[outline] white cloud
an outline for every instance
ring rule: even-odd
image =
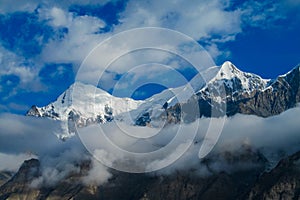
[[[92,166],[87,175],[83,177],[82,178],[82,182],[86,185],[101,185],[104,183],[108,181],[108,179],[112,177],[112,174],[108,172],[107,168],[98,161],[94,159],[92,159]]]
[[[80,138],[87,147],[93,147],[96,158],[114,166],[121,166],[128,171],[136,169],[143,170],[157,169],[163,166],[169,166],[158,172],[170,174],[175,170],[198,169],[200,175],[209,175],[209,170],[205,170],[206,166],[199,161],[198,154],[203,137],[210,122],[209,118],[203,118],[194,123],[182,125],[172,125],[161,130],[156,128],[140,127],[111,123],[101,125],[102,130],[108,134],[103,138],[99,132],[99,126],[92,126],[81,129]],[[0,170],[16,170],[24,159],[37,155],[41,163],[41,176],[32,182],[32,187],[38,187],[45,184],[52,185],[66,177],[72,172],[78,172],[80,163],[91,159],[78,137],[69,138],[63,143],[53,134],[61,130],[59,122],[45,119],[5,114],[0,116]],[[299,150],[300,139],[299,130],[300,126],[299,119],[300,107],[289,110],[277,116],[267,118],[245,115],[236,115],[227,119],[219,141],[207,158],[213,159],[209,166],[215,171],[226,170],[230,171],[250,167],[256,167],[256,163],[252,163],[251,157],[247,160],[241,160],[237,163],[229,163],[224,156],[225,151],[237,156],[241,156],[248,151],[241,147],[246,146],[254,152],[259,151],[268,159],[275,163],[282,157],[282,153],[291,154]],[[93,159],[91,170],[82,178],[83,183],[88,185],[93,183],[104,184],[112,175],[105,166]],[[179,129],[186,131],[182,135],[177,137],[177,142],[171,144],[169,152],[157,150],[170,144]],[[141,155],[128,156],[125,152],[120,154],[115,147],[110,146],[107,137],[118,147],[130,152],[141,153]],[[124,134],[124,132],[153,136],[146,139],[140,139]],[[193,131],[199,126],[195,140],[190,147],[186,149]],[[145,153],[156,151],[160,152],[149,157]],[[175,163],[171,164],[174,159]]]
[[[78,16],[69,12],[67,8],[72,4],[96,4],[103,5],[108,1],[98,2],[71,1],[73,3],[67,3],[67,1],[61,1],[59,5],[47,1],[43,1],[38,9],[40,20],[48,20],[48,23],[55,28],[60,27],[65,27],[69,29],[63,38],[55,38],[45,45],[39,58],[39,62],[50,62],[61,63],[70,62],[75,64],[75,72],[79,65],[92,49],[103,40],[116,33],[132,28],[136,28],[148,26],[155,26],[169,28],[182,32],[196,39],[207,39],[212,34],[222,35],[223,40],[230,40],[234,39],[234,35],[240,32],[240,11],[224,11],[225,5],[216,0],[204,2],[197,2],[195,1],[187,3],[183,1],[173,2],[163,1],[137,1],[133,0],[129,1],[124,11],[120,15],[120,24],[114,26],[112,32],[99,34],[99,29],[104,27],[105,23],[101,19],[90,16]],[[208,49],[213,56],[217,56],[222,55],[217,46],[213,44],[208,44]],[[120,48],[131,49],[132,45],[125,38],[122,45],[112,47],[115,51]],[[113,73],[121,73],[129,69],[122,64],[119,68],[115,68]],[[93,69],[91,74],[87,74],[87,80],[91,80],[91,77],[95,74]],[[38,1],[31,1],[27,4],[32,6],[37,5]],[[149,40],[149,35],[145,34],[136,40],[148,38]],[[126,62],[130,67],[132,58]],[[107,50],[106,54],[113,53]],[[139,60],[144,61],[141,56]],[[18,4],[15,8],[18,9]],[[23,9],[20,4],[20,9]],[[134,34],[133,37],[138,37]]]
[[[72,14],[64,11],[63,9],[57,7],[54,7],[50,8],[40,8],[39,11],[39,18],[42,20],[49,20],[50,25],[54,26],[55,27],[64,26],[62,27],[67,27],[68,25],[72,20]]]
[[[190,38],[170,29],[156,28],[141,28],[120,33],[105,41],[95,48],[83,63],[77,74],[77,80],[95,85],[97,85],[100,77],[107,75],[117,74],[122,75],[127,72],[131,74],[127,85],[130,85],[130,89],[140,86],[136,81],[150,82],[164,85],[168,87],[177,87],[181,84],[186,83],[186,81],[174,81],[177,70],[184,70],[195,67],[199,72],[215,65],[212,59],[202,47],[195,41]],[[116,82],[116,80],[107,80],[105,76],[101,81],[106,80],[104,89],[110,89]],[[164,69],[164,64],[169,70]],[[156,67],[160,65],[160,68]]]
[[[53,62],[57,63],[68,62],[79,64],[97,44],[112,35],[131,28],[154,26],[169,28],[182,32],[198,40],[204,40],[207,44],[208,51],[214,58],[225,54],[218,49],[218,44],[234,40],[236,35],[241,33],[244,25],[256,26],[269,23],[277,17],[269,18],[276,9],[277,4],[268,8],[266,12],[262,11],[265,4],[251,1],[246,3],[239,9],[232,11],[225,11],[228,1],[224,4],[217,0],[207,1],[192,1],[188,3],[182,0],[176,1],[146,1],[130,0],[125,9],[120,15],[120,24],[114,26],[111,32],[99,34],[99,29],[104,27],[105,23],[101,19],[90,16],[77,16],[67,10],[71,4],[104,4],[108,1],[84,1],[80,0],[70,1],[63,0],[58,3],[47,1],[41,1],[42,7],[38,9],[40,20],[46,20],[54,28],[65,27],[69,29],[64,38],[56,38],[45,44],[41,56],[35,58],[39,66],[29,67],[23,64],[25,59],[1,47],[0,52],[0,76],[9,75],[14,75],[20,78],[20,83],[17,88],[12,88],[10,96],[21,90],[40,91],[44,88],[38,77],[40,65],[45,62]],[[86,159],[83,148],[78,138],[73,138],[63,142],[57,139],[53,133],[62,132],[59,123],[48,120],[14,115],[0,115],[0,170],[16,170],[22,161],[28,158],[27,152],[32,152],[40,157],[44,170],[41,177],[31,184],[37,187],[41,184],[52,184],[66,176],[69,172],[79,170],[73,164],[79,159]],[[246,143],[261,151],[268,157],[270,153],[284,150],[287,154],[299,150],[299,108],[295,108],[277,116],[265,119],[253,116],[238,115],[228,119],[218,144],[213,152],[230,151],[234,152],[239,151],[241,145]],[[114,58],[136,46],[139,42],[147,40],[145,44],[151,46],[170,47],[170,43],[178,46],[177,39],[164,34],[159,41],[155,41],[158,35],[150,35],[146,33],[138,35],[131,35],[131,38],[123,38],[120,42],[101,52],[104,59],[99,61],[97,55],[91,62],[93,70],[86,72],[85,80],[92,80],[97,78],[97,68],[103,69],[109,58]],[[172,127],[163,131],[164,134],[156,136],[145,142],[138,141],[124,135],[111,124],[106,124],[106,129],[110,131],[112,139],[119,145],[130,150],[141,152],[151,151],[167,144],[171,139],[178,126]],[[129,56],[117,62],[111,72],[116,74],[125,72],[138,64],[155,59],[159,62],[167,62],[170,56],[156,53],[141,55]],[[170,166],[166,171],[188,168],[199,164],[197,157],[201,142],[191,147],[175,164]],[[36,9],[40,1],[32,0],[26,2],[16,1],[11,6],[11,1],[3,0],[0,4],[0,12],[5,13],[17,11],[27,11],[31,12]],[[93,161],[93,167],[83,181],[86,185],[91,182],[104,183],[111,175],[104,166]],[[183,143],[175,147],[173,153],[149,163],[130,163],[124,162],[129,168],[133,165],[151,168],[164,165],[180,155],[178,153],[184,148]],[[133,80],[147,78],[140,75],[146,74],[148,78],[162,79],[161,71],[154,68],[133,73]],[[118,160],[122,164],[124,157],[115,154],[114,150],[106,151],[100,148],[95,150],[99,155],[114,162]],[[197,51],[190,51],[185,56],[192,59],[203,58],[197,56]],[[200,127],[206,127],[210,119],[199,119]],[[197,140],[201,141],[204,133],[202,128],[198,133]],[[195,130],[194,124],[186,125],[189,130]],[[145,134],[149,132],[149,128],[138,130]],[[136,128],[127,127],[127,131],[137,131]],[[96,142],[99,138],[90,137],[89,140]],[[223,165],[223,163],[216,163],[215,169]],[[205,173],[209,173],[204,168],[200,167]],[[105,84],[111,84],[108,78]],[[181,65],[173,63],[176,68]],[[10,106],[18,107],[18,105],[11,104]],[[0,105],[1,110],[7,109]],[[131,39],[137,43],[131,44]],[[169,42],[160,44],[164,40]]]
[[[216,36],[221,36],[227,40],[234,40],[236,34],[242,32],[241,25],[242,25],[241,16],[242,12],[240,10],[228,11],[225,10],[226,6],[224,2],[216,0],[208,1],[189,1],[187,4],[185,0],[175,1],[161,1],[157,0],[153,1],[140,1],[132,0],[129,1],[125,10],[120,15],[121,24],[115,27],[115,32],[118,32],[132,28],[152,26],[169,28],[183,33],[197,40],[202,40],[207,41]],[[218,49],[219,53],[212,55],[220,55],[223,53]]]
[[[29,0],[25,2],[21,1],[19,1],[13,2],[14,5],[11,4],[13,3],[9,0],[2,0],[0,3],[0,13],[7,13],[19,11],[27,11],[32,12],[37,6],[37,1],[35,0]]]
[[[107,0],[71,0],[73,1],[67,0],[54,1],[44,0],[34,0],[18,1],[11,2],[10,0],[1,0],[0,3],[0,13],[7,13],[19,11],[32,12],[40,5],[43,5],[47,7],[60,7],[66,9],[72,5],[104,5],[109,2],[115,2],[119,0],[111,0],[113,1]]]
[[[26,60],[22,57],[17,55],[10,51],[0,46],[0,66],[1,64],[0,72],[0,76],[13,75],[19,78],[19,82],[15,88],[11,88],[11,92],[2,98],[7,98],[13,95],[21,90],[30,91],[28,90],[35,92],[43,90],[45,87],[41,82],[38,75],[39,73],[39,67],[28,66],[24,64]],[[5,87],[10,87],[11,83],[10,84],[9,79]],[[16,84],[15,82],[12,84]]]
[[[99,34],[98,30],[105,26],[104,22],[97,18],[89,16],[75,16],[67,11],[62,7],[53,7],[40,9],[40,14],[49,18],[51,26],[63,26],[70,29],[63,39],[53,40],[44,48],[42,55],[42,60],[49,62],[71,62],[76,64],[75,71],[83,60],[95,46],[110,36],[132,28],[137,28],[151,26],[170,28],[188,35],[195,39],[204,41],[206,49],[213,58],[226,57],[230,56],[230,52],[226,51],[220,51],[218,44],[234,40],[236,35],[242,32],[243,23],[247,23],[252,20],[256,23],[262,22],[268,16],[260,16],[256,15],[251,18],[248,17],[254,12],[258,11],[255,9],[250,9],[253,2],[245,4],[242,8],[234,10],[225,10],[230,3],[216,0],[210,1],[191,1],[188,3],[182,0],[174,2],[164,1],[142,1],[130,0],[127,4],[125,10],[120,13],[120,24],[113,26],[112,32]],[[111,56],[114,58],[118,57],[119,53],[132,49],[133,46],[131,38],[124,38],[121,43],[113,45],[112,50],[108,49],[101,52],[100,59],[98,55],[91,64],[92,67],[86,72],[84,79],[90,83],[99,78],[96,71],[103,70]],[[118,67],[108,70],[113,73],[121,74],[129,70],[130,66],[134,66],[134,62],[142,62],[146,60],[142,56],[136,57],[127,56],[123,63]],[[146,33],[143,35],[133,35],[135,41],[146,40],[151,40],[151,35]],[[176,40],[176,38],[171,38],[160,36],[160,40],[171,39]],[[113,85],[113,82],[109,82],[105,85]],[[150,57],[151,54],[144,54]],[[260,3],[257,7],[262,6]],[[126,61],[126,66],[123,65]]]
[[[112,123],[101,125],[102,131],[99,131],[99,127],[95,126],[88,127],[80,130],[80,136],[86,147],[93,153],[100,151],[103,153],[93,155],[107,165],[116,169],[135,172],[141,170],[149,171],[158,169],[164,166],[169,166],[161,172],[168,173],[175,170],[182,170],[192,168],[200,168],[200,162],[198,155],[203,139],[210,122],[208,118],[198,119],[195,123],[180,125],[173,125],[160,130],[145,127],[139,129],[125,125]],[[300,112],[300,107],[289,110],[277,116],[266,118],[239,114],[227,119],[217,144],[208,156],[213,158],[217,157],[215,165],[215,170],[223,170],[222,166],[226,166],[229,171],[241,167],[245,168],[247,165],[255,167],[257,163],[251,163],[251,158],[234,164],[228,163],[222,155],[226,152],[239,156],[247,153],[247,149],[243,148],[245,145],[254,152],[258,151],[274,164],[282,158],[282,153],[289,154],[299,151],[300,137],[298,133],[300,126],[297,116]],[[140,135],[153,135],[152,131],[159,131],[154,136],[146,139],[139,139],[128,136],[128,133],[140,133]],[[192,143],[189,149],[185,150],[189,143],[189,139],[193,131],[197,130],[196,143]],[[170,143],[180,129],[186,134],[176,136],[177,138],[176,142],[172,144]],[[169,145],[173,151],[161,150]],[[140,155],[127,152],[141,153]],[[101,135],[106,133],[106,137]],[[124,150],[121,151],[116,146]]]
[[[67,62],[75,63],[75,70],[92,49],[103,40],[116,33],[127,30],[131,28],[137,28],[149,26],[154,26],[174,29],[188,35],[197,40],[205,41],[208,52],[215,58],[222,56],[227,57],[231,53],[219,51],[218,43],[223,43],[235,39],[235,35],[241,32],[244,24],[248,24],[252,25],[264,23],[265,20],[269,20],[277,4],[270,6],[265,10],[267,3],[261,3],[252,1],[242,4],[241,8],[234,10],[225,10],[230,4],[229,0],[224,2],[218,0],[206,1],[190,1],[187,4],[184,0],[174,1],[146,1],[130,0],[126,5],[125,10],[120,13],[120,24],[113,26],[112,32],[99,34],[99,29],[104,27],[105,23],[101,19],[91,16],[77,16],[67,10],[73,4],[86,5],[103,5],[110,1],[84,1],[80,0],[72,1],[61,1],[57,3],[45,0],[41,2],[32,0],[25,2],[14,2],[14,6],[10,6],[10,2],[2,1],[3,6],[1,6],[3,12],[12,12],[18,10],[25,10],[32,11],[37,8],[41,20],[48,20],[48,23],[55,28],[60,27],[65,27],[69,29],[64,38],[54,38],[43,48],[42,55],[38,58],[39,62],[54,62],[58,63]],[[22,68],[14,70],[16,73],[24,75],[22,80],[26,81],[36,77],[37,73],[32,73],[32,69]],[[112,47],[116,50],[119,48],[130,49],[133,44],[128,44],[126,38],[121,45]],[[127,68],[121,65],[119,69],[115,68],[115,73],[125,72]],[[149,35],[145,34],[140,36],[149,39]],[[86,78],[89,80],[93,73]],[[108,50],[107,53],[113,53]],[[263,8],[264,12],[260,12]]]
[[[42,52],[41,59],[45,62],[50,62],[63,63],[65,62],[76,63],[78,66],[88,54],[99,42],[103,40],[103,37],[96,33],[102,28],[106,25],[101,19],[95,17],[84,15],[86,16],[76,16],[71,13],[55,7],[56,8],[50,8],[49,10],[44,8],[38,11],[43,14],[41,14],[41,20],[45,18],[49,20],[49,24],[55,27],[58,26],[62,26],[68,29],[67,33],[64,38],[50,40],[45,46]]]
[[[276,3],[268,1],[249,1],[244,3],[240,9],[242,13],[243,26],[247,26],[258,27],[265,29],[274,26],[274,21],[281,19],[285,19],[285,13],[281,12],[283,3],[281,2],[276,2]]]
[[[66,177],[71,173],[79,173],[81,162],[91,162],[91,168],[82,179],[83,183],[88,185],[94,183],[101,184],[107,181],[111,176],[107,168],[91,158],[79,140],[79,138],[75,136],[63,142],[56,137],[55,133],[63,131],[60,127],[59,122],[54,121],[47,119],[6,114],[1,114],[0,119],[0,170],[16,171],[25,160],[32,158],[39,158],[41,164],[40,169],[42,174],[31,182],[31,187],[52,186]]]
[[[214,0],[212,1],[190,1],[187,3],[182,0],[174,2],[175,1],[137,1],[133,0],[128,2],[126,9],[121,15],[121,19],[122,25],[119,27],[124,30],[131,28],[150,26],[156,26],[174,29],[182,32],[198,40],[211,34],[219,34],[224,35],[235,34],[241,31],[240,26],[240,19],[239,21],[240,11],[235,11],[229,12],[224,10],[225,6],[221,1]]]
[[[45,0],[41,1],[34,0],[11,2],[7,0],[2,0],[0,7],[0,12],[5,14],[17,11],[37,11],[40,20],[46,22],[56,30],[65,27],[68,31],[64,32],[64,37],[53,37],[46,43],[42,45],[42,53],[31,60],[36,66],[30,67],[21,64],[27,59],[1,48],[0,52],[3,54],[1,64],[0,75],[14,74],[20,78],[20,84],[8,93],[5,98],[12,96],[21,91],[29,91],[37,92],[46,90],[48,86],[43,85],[39,79],[39,72],[44,63],[72,63],[75,72],[91,50],[106,39],[116,34],[129,29],[153,26],[174,29],[202,42],[210,55],[214,59],[219,58],[226,59],[230,56],[230,52],[220,50],[220,44],[235,40],[236,35],[242,32],[245,26],[266,26],[284,16],[277,12],[282,2],[273,4],[267,2],[249,1],[243,3],[235,10],[228,9],[231,3],[229,0],[223,1],[218,0],[192,1],[187,2],[183,0],[173,1],[161,1],[157,0],[149,1],[129,0],[124,10],[118,13],[120,23],[112,26],[110,31],[102,34],[98,31],[107,25],[102,19],[90,15],[79,16],[69,11],[71,5],[103,5],[111,1],[77,0],[71,1],[63,0],[58,2]],[[152,47],[171,48],[179,44],[178,38],[167,35],[153,35],[146,33],[131,36],[123,39],[102,51],[91,59],[89,70],[81,71],[84,82],[95,84],[108,63],[144,41],[144,45]],[[167,65],[171,56],[160,52],[132,55],[120,59],[109,69],[110,75],[104,78],[105,82],[101,86],[107,90],[112,88],[116,81],[109,78],[113,75],[125,73],[138,64],[143,64],[148,61],[153,60]],[[211,59],[203,59],[196,50],[184,53],[184,57],[194,61],[210,60],[203,66],[214,65]],[[151,74],[155,75],[158,70],[148,71],[148,75],[140,78],[146,79]],[[148,79],[148,81],[157,82],[161,81],[161,76],[157,76],[156,80]],[[184,64],[172,62],[177,69]],[[284,5],[295,5],[289,1]],[[42,43],[43,36],[37,39]],[[164,77],[171,76],[167,72]],[[142,74],[137,72],[136,76]]]

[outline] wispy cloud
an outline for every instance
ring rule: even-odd
[[[78,172],[80,163],[91,158],[81,142],[94,149],[95,157],[104,160],[112,166],[117,165],[129,168],[138,167],[149,170],[164,166],[168,166],[157,173],[171,173],[175,170],[199,169],[199,175],[209,175],[209,171],[228,170],[228,172],[249,167],[257,167],[252,158],[241,160],[237,163],[229,162],[224,155],[243,156],[249,153],[248,147],[253,152],[259,152],[274,164],[283,156],[299,151],[300,138],[299,133],[299,119],[300,107],[289,110],[277,116],[262,118],[256,116],[238,115],[227,119],[224,128],[217,144],[208,156],[211,160],[208,170],[206,164],[202,164],[198,157],[198,154],[203,137],[210,122],[207,117],[190,124],[181,125],[181,129],[193,131],[199,124],[199,129],[192,145],[185,152],[186,139],[188,132],[177,140],[169,153],[149,158],[144,154],[138,161],[120,153],[106,142],[107,138],[102,138],[97,125],[81,129],[80,141],[77,136],[69,139],[64,142],[59,140],[54,133],[63,131],[60,126],[59,122],[45,119],[3,114],[0,117],[0,160],[3,160],[0,169],[5,170],[16,170],[23,160],[33,156],[40,158],[42,171],[41,176],[32,183],[35,188],[44,184],[49,185],[54,184],[72,172]],[[138,139],[127,135],[123,132],[138,132],[143,135],[153,135],[155,129],[146,127],[118,126],[114,123],[100,125],[111,141],[119,147],[131,152],[140,153],[153,152],[169,144],[179,127],[175,125],[160,131],[154,136],[147,139]],[[81,179],[85,185],[95,183],[100,184],[105,183],[112,175],[104,165],[93,160],[90,171]],[[185,151],[183,155],[181,150]]]
[[[237,35],[241,33],[248,27],[258,27],[265,28],[271,26],[278,20],[284,19],[284,13],[281,9],[299,5],[291,1],[272,3],[268,1],[264,2],[254,1],[243,2],[235,5],[230,1],[213,0],[209,1],[191,1],[187,4],[184,0],[175,1],[144,1],[130,0],[120,6],[118,1],[84,1],[80,0],[55,2],[46,0],[42,1],[31,0],[24,2],[10,2],[3,0],[0,7],[1,19],[5,27],[14,27],[5,29],[1,34],[1,42],[0,53],[2,54],[0,76],[13,75],[20,81],[12,87],[4,84],[10,90],[2,90],[2,97],[10,97],[22,92],[34,93],[45,92],[54,88],[57,82],[53,81],[53,84],[44,84],[42,73],[38,73],[49,64],[59,64],[64,63],[76,73],[82,61],[97,44],[117,33],[133,28],[153,26],[173,29],[184,33],[200,42],[214,59],[226,60],[230,56],[230,52],[223,48],[223,44],[235,40]],[[145,61],[145,56],[129,56],[123,60],[126,64],[122,63],[110,69],[110,73],[121,75],[133,67],[135,63]],[[109,4],[114,13],[112,23],[108,24],[106,17],[101,18],[101,13],[95,15],[96,11]],[[123,39],[122,44],[114,47],[116,51],[121,48],[130,49],[131,45]],[[98,79],[93,71],[87,74],[86,80]],[[115,79],[105,79],[105,85],[115,85]],[[93,8],[93,12],[79,13],[80,8],[84,9]],[[165,61],[171,56],[165,56],[160,52],[161,61]],[[146,56],[158,58],[157,54],[147,52]],[[183,63],[178,62],[176,65],[183,67]],[[103,89],[112,90],[106,86]],[[142,36],[148,39],[149,35]],[[155,74],[156,70],[150,73]],[[108,49],[107,54],[111,53]]]

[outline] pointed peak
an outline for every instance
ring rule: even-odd
[[[221,66],[221,70],[226,71],[233,72],[237,71],[240,72],[240,70],[233,64],[229,61],[225,61]]]
[[[225,61],[227,62],[224,62],[221,66],[219,71],[216,77],[218,79],[231,79],[237,75],[240,74],[244,73],[241,71],[229,61]]]
[[[233,65],[231,61],[225,61],[222,65],[222,66],[225,65]]]
[[[36,105],[32,105],[32,107],[27,111],[26,116],[35,116],[40,117],[41,115],[37,106]]]

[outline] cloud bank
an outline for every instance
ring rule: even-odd
[[[90,146],[94,146],[93,153],[95,158],[109,163],[114,167],[123,165],[124,169],[139,167],[147,171],[154,170],[162,166],[168,166],[154,173],[169,174],[179,170],[187,170],[194,169],[202,176],[223,171],[232,172],[232,171],[257,167],[255,156],[262,155],[273,168],[281,158],[299,150],[300,137],[299,133],[300,125],[298,117],[300,113],[300,107],[289,110],[277,116],[266,118],[244,115],[236,115],[227,119],[217,144],[209,155],[201,160],[197,157],[210,119],[204,118],[190,124],[185,124],[186,130],[193,131],[199,122],[200,127],[190,147],[186,150],[186,145],[189,132],[177,138],[177,142],[173,144],[172,151],[165,152],[161,156],[146,157],[129,157],[125,154],[121,154],[105,142],[108,138],[103,138],[99,132],[99,126],[92,126],[82,129],[85,136],[84,142],[90,141]],[[82,184],[105,184],[112,176],[110,170],[100,162],[92,158],[77,136],[68,139],[64,142],[58,139],[54,133],[61,130],[59,122],[44,119],[2,114],[0,118],[0,158],[1,162],[0,170],[16,171],[24,159],[36,156],[41,162],[42,175],[31,183],[34,188],[44,185],[50,186],[56,184],[71,173],[78,172],[80,163],[91,160],[91,167],[82,179]],[[106,133],[109,140],[122,149],[139,154],[154,152],[168,145],[175,136],[179,126],[175,125],[159,131],[152,137],[141,139],[126,135],[124,131],[133,131],[151,135],[156,131],[151,128],[147,128],[124,126],[120,128],[114,123],[108,123],[100,126]],[[135,161],[134,158],[140,159]]]

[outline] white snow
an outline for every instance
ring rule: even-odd
[[[74,110],[79,113],[81,117],[86,119],[90,118],[94,118],[98,115],[103,117],[105,113],[105,105],[113,109],[113,115],[117,115],[137,108],[143,101],[138,101],[128,98],[121,98],[115,97],[104,91],[92,85],[89,85],[78,82],[76,82],[67,89],[64,93],[60,95],[56,101],[43,108],[39,108],[39,112],[51,112],[52,107],[54,109],[52,110],[60,116],[55,119],[63,120],[61,121],[67,120],[69,112],[72,110]]]
[[[52,116],[52,118],[63,121],[67,121],[69,112],[73,109],[82,118],[86,120],[91,118],[94,119],[98,116],[104,118],[106,106],[112,108],[114,119],[122,121],[131,124],[141,115],[149,111],[151,117],[156,117],[165,111],[162,107],[167,101],[169,107],[174,105],[177,103],[185,103],[194,95],[202,91],[204,95],[209,95],[209,91],[206,90],[208,85],[211,84],[221,87],[225,84],[227,87],[232,89],[232,94],[243,92],[250,92],[253,90],[258,89],[262,90],[266,88],[270,80],[264,79],[254,74],[243,72],[236,67],[231,62],[227,61],[220,67],[214,66],[196,75],[190,82],[183,86],[176,88],[169,88],[143,101],[139,101],[128,98],[121,98],[115,97],[104,91],[92,85],[88,85],[78,82],[77,82],[70,86],[64,93],[60,95],[56,101],[44,107],[37,109],[41,114],[46,113],[50,114],[57,113],[59,116]],[[241,84],[241,88],[236,88],[233,90],[237,80],[239,80]],[[216,99],[221,102],[223,99]]]
[[[219,69],[219,70],[215,77],[210,80],[209,83],[220,86],[224,83],[229,89],[230,87],[233,91],[233,85],[236,80],[240,81],[242,87],[237,89],[242,91],[243,92],[250,92],[256,89],[264,89],[267,85],[267,83],[271,80],[267,79],[264,79],[257,75],[251,73],[243,72],[240,70],[229,61],[226,61]],[[201,89],[205,91],[205,88]]]

